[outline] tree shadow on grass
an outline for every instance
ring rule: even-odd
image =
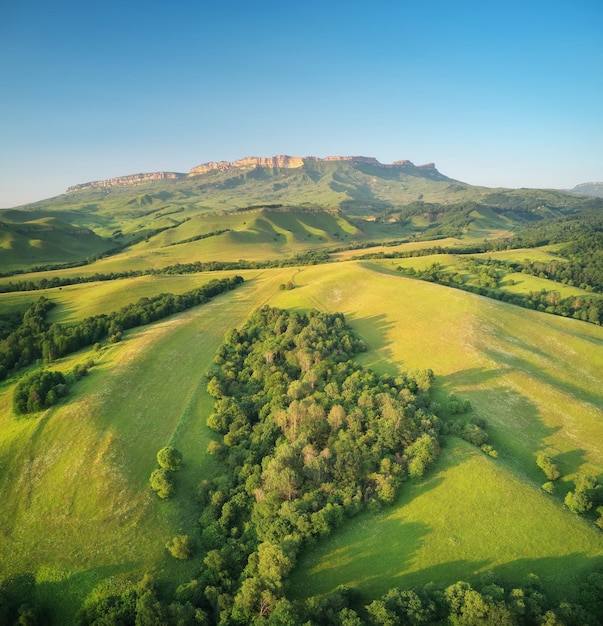
[[[368,352],[356,355],[356,360],[366,367],[377,370],[383,369],[384,366],[395,367],[397,372],[402,362],[394,363],[393,354],[389,346],[393,343],[389,338],[389,333],[396,325],[384,314],[363,317],[353,314],[346,314],[346,320],[354,329],[367,345]]]
[[[603,407],[603,394],[576,385],[553,375],[536,366],[528,360],[516,355],[511,355],[505,352],[491,349],[484,349],[484,354],[489,358],[498,363],[506,363],[510,369],[522,372],[531,377],[536,381],[550,386],[561,391],[566,394],[579,401],[585,401],[596,407]],[[523,348],[532,352],[537,355],[550,361],[552,355],[544,353],[537,349],[529,346],[524,345]]]
[[[69,624],[74,622],[74,616],[92,592],[104,583],[105,589],[104,596],[119,595],[134,582],[136,582],[142,578],[142,572],[137,571],[139,564],[131,562],[126,562],[88,569],[71,575],[66,574],[62,576],[57,573],[57,580],[42,581],[35,585],[35,595],[40,605],[48,611],[49,623],[56,624]]]
[[[496,440],[496,444],[505,445],[505,438],[499,438],[503,430],[513,429],[515,435],[521,435],[521,441],[527,443],[532,442],[533,451],[546,447],[545,441],[561,428],[546,425],[541,417],[539,407],[527,396],[517,391],[517,389],[504,384],[504,380],[499,381],[511,370],[507,367],[500,367],[490,370],[479,368],[471,368],[446,376],[436,378],[437,389],[442,393],[458,392],[460,398],[469,400],[473,408],[472,414],[490,420],[500,432],[496,433],[489,432]]]
[[[600,556],[591,556],[577,552],[561,556],[554,556],[531,559],[527,558],[518,559],[492,568],[491,573],[495,580],[508,585],[521,584],[529,574],[536,574],[546,592],[559,601],[576,599],[580,584],[593,570],[603,567],[603,542]]]
[[[311,552],[311,559],[301,557],[296,568],[300,574],[291,578],[287,596],[294,598],[304,598],[318,593],[322,594],[331,592],[341,585],[371,587],[380,579],[391,579],[411,563],[424,538],[430,531],[427,524],[399,520],[399,531],[393,536],[383,537],[380,526],[376,523],[373,515],[366,514],[359,517],[344,529],[339,530],[337,535]],[[388,541],[388,558],[384,558],[382,543],[384,539]]]
[[[559,470],[563,476],[576,473],[586,464],[585,452],[579,449],[575,449],[554,456],[553,459]]]
[[[470,387],[483,385],[499,378],[509,372],[510,368],[504,367],[489,369],[478,367],[474,367],[443,376],[439,376],[435,379],[438,386],[447,391],[452,392],[464,387]]]
[[[489,567],[491,562],[487,560],[473,561],[464,559],[445,562],[423,569],[407,573],[401,573],[388,581],[387,587],[370,589],[370,584],[366,590],[371,599],[384,593],[388,588],[397,587],[401,589],[419,589],[431,584],[444,588],[459,581],[466,581],[476,588],[493,583],[499,584],[508,589],[524,587],[527,583],[534,584],[534,574],[553,605],[566,601],[572,602],[579,601],[580,586],[593,571],[603,567],[603,555],[594,557],[577,552],[566,555],[531,559],[518,559],[493,567]]]

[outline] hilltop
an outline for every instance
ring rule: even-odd
[[[508,236],[527,224],[534,224],[544,220],[574,218],[586,210],[599,207],[601,200],[555,190],[489,188],[469,185],[440,173],[433,163],[417,166],[407,159],[384,165],[372,157],[357,156],[303,157],[281,155],[272,157],[248,157],[232,162],[211,162],[193,167],[188,173],[168,172],[141,173],[74,185],[63,195],[13,209],[0,210],[0,264],[5,272],[69,262],[74,263],[111,254],[140,242],[154,242],[160,245],[183,243],[232,226],[221,226],[220,221],[232,221],[232,216],[249,211],[287,212],[291,215],[325,212],[339,220],[341,226],[308,243],[326,246],[341,243],[340,227],[359,242],[454,236],[485,238]],[[298,221],[292,216],[290,225],[253,225],[241,219],[235,230],[246,231],[246,242],[256,241],[260,232],[265,239],[286,244],[288,229],[296,230]],[[277,256],[290,254],[285,244],[271,250]],[[63,225],[53,231],[47,230],[46,225],[55,223]]]

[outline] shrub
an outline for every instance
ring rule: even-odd
[[[172,480],[168,471],[160,467],[152,472],[149,480],[151,487],[157,494],[160,498],[166,499],[172,496],[174,491],[174,485]]]
[[[192,555],[192,548],[190,539],[188,535],[180,535],[176,536],[166,544],[166,548],[174,558],[185,560],[189,559]]]
[[[172,471],[179,471],[182,467],[182,454],[175,448],[171,446],[166,446],[157,452],[157,461],[162,469]]]

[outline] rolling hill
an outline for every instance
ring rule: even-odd
[[[15,623],[23,606],[38,606],[43,622],[73,625],[81,608],[101,606],[108,612],[123,601],[192,604],[189,621],[177,622],[175,608],[157,608],[166,623],[192,623],[195,607],[207,612],[216,583],[203,578],[218,556],[208,546],[199,497],[214,478],[225,493],[233,467],[224,467],[209,442],[225,443],[206,423],[215,402],[207,390],[207,374],[224,339],[264,305],[295,312],[341,312],[368,350],[355,356],[359,364],[386,378],[431,369],[435,376],[429,408],[441,419],[440,454],[423,478],[403,481],[395,503],[362,513],[305,546],[290,574],[289,587],[272,590],[294,603],[327,596],[340,585],[353,585],[360,595],[357,611],[392,587],[443,588],[461,579],[473,585],[522,585],[529,574],[537,575],[550,609],[582,601],[581,582],[603,565],[603,536],[596,524],[601,490],[593,487],[591,509],[577,516],[563,502],[583,475],[603,479],[603,428],[602,424],[603,334],[599,318],[590,322],[545,312],[561,298],[600,302],[598,264],[603,200],[550,190],[477,188],[445,177],[433,167],[401,162],[385,166],[372,159],[275,157],[200,165],[187,174],[137,175],[77,186],[62,196],[0,213],[0,354],[31,304],[42,296],[56,303],[45,318],[48,325],[69,327],[166,293],[183,295],[218,278],[241,275],[245,282],[203,304],[123,332],[122,341],[101,338],[59,358],[11,370],[0,384],[0,622]],[[41,368],[57,370],[69,377],[70,393],[55,405],[30,415],[14,413],[13,392],[27,374]],[[157,466],[156,451],[169,444],[183,452],[184,468],[175,478],[176,496],[164,502],[151,491],[148,477]],[[416,278],[433,267],[458,276],[462,286],[479,287],[484,267],[495,281],[480,294]],[[481,423],[493,454],[463,440],[450,424]],[[182,560],[170,556],[165,544],[181,534],[193,538],[193,557]],[[542,450],[553,457],[561,475],[549,489],[536,460]],[[502,301],[502,295],[538,293],[546,304],[530,310]],[[580,279],[557,282],[560,268],[571,265]],[[455,398],[470,402],[471,411],[457,415]],[[241,530],[230,524],[228,543],[237,544]],[[139,582],[150,572],[155,582],[152,589]],[[73,373],[91,362],[88,373],[76,378]],[[582,240],[589,249],[576,252]]]
[[[287,255],[288,245],[311,247],[318,245],[335,247],[343,241],[393,240],[414,237],[472,236],[477,239],[506,236],[525,226],[554,218],[566,219],[601,205],[600,201],[553,190],[521,189],[493,189],[472,186],[444,176],[432,164],[417,166],[406,160],[386,165],[368,157],[335,157],[319,158],[275,157],[269,159],[249,158],[232,163],[212,163],[194,168],[188,174],[164,173],[140,174],[76,185],[66,194],[18,208],[0,211],[0,266],[7,272],[69,262],[81,262],[128,249],[136,244],[146,252],[152,249],[161,257],[164,245],[181,247],[214,231],[229,229],[225,240],[243,244],[268,243],[262,254]],[[309,227],[306,214],[314,215],[322,223]],[[218,241],[207,240],[210,255]],[[278,213],[291,213],[295,218],[285,218]],[[251,219],[235,217],[243,212]],[[258,211],[265,214],[260,222]]]

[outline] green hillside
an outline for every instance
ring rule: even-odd
[[[431,238],[462,235],[483,238],[499,237],[515,231],[522,224],[575,214],[587,208],[601,205],[599,200],[557,191],[531,189],[511,190],[476,187],[448,178],[434,169],[409,166],[379,166],[367,163],[340,161],[307,161],[302,167],[291,169],[261,167],[233,168],[224,171],[216,170],[171,180],[147,181],[137,185],[83,189],[15,209],[0,210],[0,222],[8,229],[13,222],[34,222],[40,219],[62,220],[73,229],[89,229],[104,240],[88,246],[89,257],[109,250],[115,251],[137,242],[151,242],[153,247],[177,244],[213,231],[227,228],[233,213],[243,210],[268,210],[270,224],[258,224],[255,217],[249,221],[234,216],[236,234],[235,242],[257,243],[257,238],[288,244],[288,232],[293,231],[295,243],[305,242],[311,234],[317,238],[311,244],[347,241],[345,237],[362,240],[374,237],[382,240],[421,235]],[[321,216],[332,215],[334,220],[361,219],[352,225],[332,225],[324,222],[298,233],[288,225],[277,225],[275,208],[295,211],[318,210]],[[10,269],[61,262],[61,254],[35,240],[25,252],[22,245],[15,243],[14,259],[5,254],[5,266]],[[61,242],[67,253],[63,262],[86,258],[72,241]],[[2,234],[2,250],[12,250],[11,236]]]
[[[223,340],[265,304],[292,312],[341,313],[368,350],[356,355],[356,362],[382,376],[432,370],[435,376],[427,409],[439,415],[441,451],[422,479],[405,479],[393,504],[372,507],[302,546],[285,586],[270,592],[285,595],[299,613],[345,584],[359,589],[355,607],[366,623],[365,606],[394,586],[421,589],[432,582],[441,589],[460,580],[521,586],[529,574],[537,574],[551,611],[564,602],[582,602],[580,582],[603,563],[603,544],[598,507],[603,504],[599,486],[588,490],[592,507],[579,516],[563,503],[585,475],[603,483],[603,329],[600,201],[549,190],[495,190],[469,187],[428,168],[386,169],[365,163],[315,162],[296,169],[254,168],[151,182],[135,187],[79,191],[0,214],[0,353],[42,324],[74,327],[93,316],[109,315],[127,305],[151,306],[159,294],[185,295],[217,278],[243,276],[244,283],[195,307],[85,343],[62,358],[42,357],[1,373],[0,407],[0,622],[15,623],[23,603],[40,607],[42,623],[74,625],[81,606],[109,608],[129,594],[144,594],[138,582],[148,573],[156,583],[151,594],[167,611],[158,623],[195,623],[191,617],[177,621],[173,602],[202,609],[207,623],[218,623],[211,589],[230,584],[237,590],[243,581],[208,580],[208,562],[219,571],[202,504],[214,477],[222,490],[210,507],[222,507],[230,474],[242,471],[234,457],[225,466],[218,450],[228,441],[206,426],[215,401],[207,391],[208,374]],[[12,396],[29,373],[45,368],[66,374],[70,393],[49,408],[24,416],[15,412]],[[174,475],[175,497],[163,501],[149,488],[158,450],[169,444],[183,453],[184,468]],[[166,551],[166,543],[180,534],[192,538],[193,558],[179,560]],[[461,438],[466,423],[476,425],[491,447],[483,450]],[[24,312],[41,296],[55,303],[41,323]],[[549,484],[537,461],[543,451],[553,459],[560,476]],[[244,527],[225,521],[226,545],[238,545]],[[582,302],[586,317],[556,308],[563,299]],[[512,296],[535,299],[530,309],[500,300]],[[258,498],[252,477],[245,497]]]

